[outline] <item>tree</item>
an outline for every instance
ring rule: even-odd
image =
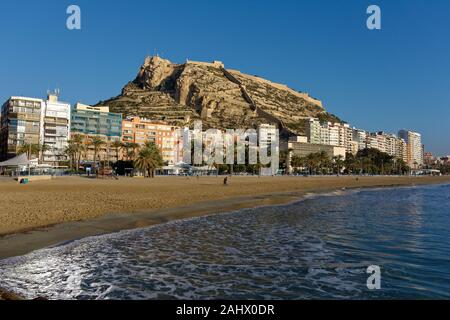
[[[134,161],[136,156],[136,153],[140,146],[139,144],[135,143],[128,142],[124,144],[123,148],[125,149],[126,155],[128,161]]]
[[[45,144],[41,144],[43,145],[40,145],[40,149],[41,163],[45,162],[44,161],[44,156],[45,152],[50,151],[52,149],[50,145]]]
[[[75,151],[76,163],[77,167],[76,168],[77,173],[80,167],[84,152],[86,151],[85,138],[83,135],[79,134],[74,134],[69,142],[69,146],[71,143],[74,153]]]
[[[64,154],[69,158],[70,164],[70,168],[73,169],[73,167],[76,162],[77,150],[77,146],[72,142],[74,141],[69,140],[69,142],[67,146],[66,146],[64,150]]]
[[[114,141],[111,145],[111,146],[114,150],[116,155],[116,161],[119,161],[119,155],[120,151],[124,146],[124,144],[120,141]]]
[[[308,170],[310,174],[313,174],[314,171],[317,166],[317,163],[316,154],[312,153],[306,156],[306,163]]]
[[[106,145],[106,142],[101,138],[97,136],[92,136],[94,137],[90,137],[89,144],[89,145],[93,146],[94,150],[94,168],[96,172],[97,170],[97,155],[98,155],[101,148]]]
[[[333,157],[333,162],[335,165],[337,170],[336,170],[338,175],[340,174],[342,169],[344,165],[344,159],[342,155],[338,155],[338,156]]]
[[[140,150],[134,162],[136,168],[146,171],[149,178],[154,178],[156,169],[163,166],[163,160],[161,152],[157,146],[152,142],[146,142],[144,147]]]
[[[17,152],[18,155],[25,154],[27,154],[28,160],[31,160],[31,157],[34,155],[39,155],[40,149],[40,145],[36,144],[29,144],[27,143],[20,146]]]
[[[354,154],[350,153],[346,153],[346,156],[344,162],[345,169],[345,173],[350,174],[360,173],[361,168],[361,164]]]
[[[369,174],[379,174],[392,173],[392,170],[395,166],[394,161],[394,157],[393,157],[386,153],[374,148],[368,148],[358,151],[356,157],[361,165],[361,172]]]
[[[307,157],[301,157],[297,155],[293,155],[291,161],[291,166],[293,167],[295,172],[299,172],[300,170],[299,171],[300,167],[302,170],[300,171],[304,172],[304,169],[307,168],[310,173],[308,162],[308,161]]]

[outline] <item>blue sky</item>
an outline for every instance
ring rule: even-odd
[[[227,67],[289,85],[295,89],[308,92],[323,101],[328,111],[336,114],[354,126],[373,131],[382,130],[395,133],[402,128],[408,128],[421,132],[427,149],[440,155],[450,154],[449,122],[450,114],[450,0],[404,0],[292,1],[222,0],[173,1],[42,0],[38,1],[1,1],[0,38],[0,98],[2,102],[12,95],[44,97],[47,89],[60,88],[62,99],[73,103],[79,101],[92,104],[119,94],[122,87],[135,76],[146,54],[156,53],[175,62],[184,62],[187,58],[200,61],[222,60]],[[82,11],[82,31],[70,31],[66,29],[66,8],[71,4],[78,4]],[[380,5],[382,12],[382,31],[371,31],[366,28],[366,8],[372,4]]]

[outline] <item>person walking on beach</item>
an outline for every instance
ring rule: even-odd
[[[225,177],[223,182],[225,187],[226,186],[228,185],[228,177]]]

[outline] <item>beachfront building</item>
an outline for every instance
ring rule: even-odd
[[[353,135],[353,131],[351,127],[347,124],[343,123],[330,123],[332,122],[321,123],[318,119],[310,118],[306,125],[306,131],[309,143],[314,144],[318,144],[336,146],[345,148],[346,152],[354,152]]]
[[[115,141],[121,141],[122,131],[122,115],[118,113],[113,113],[109,111],[109,107],[95,107],[79,103],[78,102],[72,110],[71,119],[71,134],[72,138],[76,135],[81,135],[86,145],[85,158],[87,162],[110,161],[118,161],[116,154],[112,145]],[[94,159],[95,149],[91,142],[93,138],[100,138],[105,142],[98,150],[97,155],[97,159]]]
[[[334,157],[341,157],[344,161],[346,158],[346,148],[338,146],[327,145],[319,144],[315,144],[300,142],[293,140],[291,140],[286,143],[282,142],[282,149],[292,150],[292,155],[295,155],[299,157],[306,157],[313,153],[318,153],[325,152],[330,159]]]
[[[366,131],[359,129],[353,128],[353,143],[355,143],[354,150],[354,155],[358,151],[368,148],[373,148],[386,153],[390,155],[395,158],[404,160],[406,163],[406,144],[404,140],[396,136],[397,135],[382,132],[370,133]]]
[[[17,156],[19,148],[25,144],[32,144],[36,145],[40,144],[41,120],[41,109],[43,108],[44,102],[42,99],[38,99],[25,97],[16,97],[12,96],[2,105],[1,112],[0,157],[1,160],[6,160]]]
[[[274,143],[279,143],[279,137],[277,134],[277,126],[269,124],[260,124],[258,128],[258,140],[260,144],[269,147]]]
[[[406,145],[405,141],[401,138],[400,138],[393,134],[379,132],[378,135],[382,135],[384,140],[384,152],[388,153],[391,156],[397,159],[400,159],[406,162],[407,162],[407,152]]]
[[[46,146],[47,148],[42,155],[42,162],[45,164],[49,164],[53,166],[59,166],[63,162],[67,161],[67,157],[65,153],[65,150],[67,146],[70,135],[70,128],[71,106],[69,103],[62,102],[58,100],[58,93],[49,93],[46,101],[42,104],[41,115],[41,123],[40,138],[41,144]]]
[[[358,151],[361,150],[366,149],[367,147],[367,141],[368,133],[364,130],[353,128],[352,133],[352,139],[357,143],[358,147]]]
[[[314,118],[310,118],[307,123],[306,126],[306,130],[308,141],[309,143],[314,144],[320,144],[321,142],[321,124],[319,120]]]
[[[400,138],[404,139],[406,143],[407,147],[407,163],[412,169],[416,169],[420,168],[423,164],[423,147],[421,139],[421,134],[412,131],[406,130],[400,130],[398,134]]]
[[[168,124],[162,121],[158,121],[137,117],[128,117],[122,121],[122,141],[124,144],[129,143],[135,143],[143,146],[147,141],[152,142],[160,149],[165,165],[172,166],[183,160],[182,159],[181,151],[182,149],[182,142],[180,143],[179,127]]]

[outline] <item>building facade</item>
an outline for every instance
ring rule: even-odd
[[[43,102],[43,107],[41,110],[41,125],[40,138],[41,144],[47,146],[47,150],[44,151],[42,155],[42,162],[56,166],[67,160],[67,156],[65,154],[65,150],[67,146],[70,135],[71,104],[59,101],[57,94],[49,94],[47,100]]]
[[[122,141],[124,144],[129,143],[135,143],[141,146],[143,146],[147,141],[152,142],[160,149],[165,164],[170,166],[174,165],[182,160],[181,149],[182,151],[182,141],[180,145],[179,127],[173,126],[161,121],[151,121],[153,120],[137,117],[128,117],[122,121]]]
[[[10,97],[2,106],[1,115],[0,160],[6,160],[16,156],[21,146],[25,144],[31,144],[38,145],[42,142],[40,141],[41,127],[41,113],[44,103],[42,99],[29,98],[25,97]]]
[[[400,138],[404,139],[406,143],[407,151],[407,163],[412,169],[416,169],[420,168],[423,164],[423,147],[421,139],[421,134],[412,131],[404,130],[400,130],[398,134]]]
[[[353,128],[352,133],[353,131],[352,137],[353,141],[354,141],[357,143],[358,147],[358,151],[361,150],[368,148],[367,147],[367,138],[368,134],[366,131],[359,129]]]
[[[71,132],[72,138],[76,135],[81,135],[86,147],[85,158],[88,162],[105,161],[117,161],[117,155],[112,145],[115,141],[121,141],[122,133],[122,115],[118,113],[113,113],[109,111],[109,107],[94,107],[87,105],[77,103],[72,111],[71,118]],[[93,138],[100,138],[104,143],[97,151],[97,159],[94,159],[95,153],[95,148],[91,143]]]
[[[333,123],[329,122],[325,123],[320,123],[319,119],[311,118],[308,122],[306,128],[307,135],[309,143],[314,144],[329,145],[334,146],[341,147],[345,148],[346,152],[354,152],[353,135],[353,131],[351,127],[347,124],[343,123]]]
[[[344,161],[346,158],[346,149],[343,147],[329,145],[315,144],[300,142],[291,141],[287,142],[287,149],[292,150],[292,155],[295,155],[299,157],[305,157],[313,153],[318,153],[325,152],[330,159],[334,157],[341,157]],[[285,146],[282,147],[285,148]]]

